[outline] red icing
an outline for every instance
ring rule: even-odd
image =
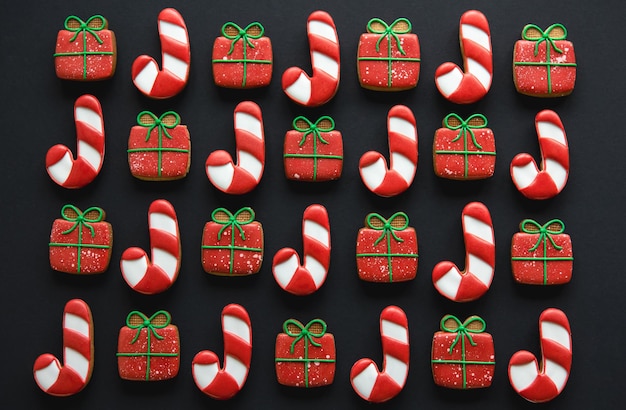
[[[486,152],[496,152],[495,143],[495,139],[492,130],[488,128],[478,129],[473,129],[476,141],[483,149],[480,149],[472,143],[471,135],[467,132],[466,139],[467,149],[465,146],[463,135],[456,141],[452,142],[459,134],[463,130],[451,130],[447,128],[440,128],[435,132],[433,147],[433,153],[434,171],[437,176],[449,179],[464,180],[483,179],[493,176],[495,169],[496,155],[467,154],[467,159],[464,153],[445,153],[436,151],[457,151]]]
[[[531,234],[520,232],[513,235],[511,253],[512,258],[518,257],[525,258],[534,258],[537,260],[512,260],[512,270],[513,276],[516,282],[524,284],[547,285],[555,285],[568,283],[572,278],[573,260],[552,260],[542,261],[544,250],[543,241],[547,241],[546,246],[547,252],[545,256],[553,258],[573,257],[571,237],[567,234],[551,234],[552,239],[556,245],[562,248],[561,250],[556,249],[548,238],[544,239],[535,250],[530,251],[537,243],[540,238],[540,234]],[[544,263],[546,277],[544,278]]]
[[[95,230],[93,237],[90,230],[87,226],[78,227],[66,234],[62,234],[73,227],[76,223],[61,219],[57,219],[53,222],[50,238],[50,243],[61,244],[65,243],[74,245],[79,243],[79,235],[82,246],[80,253],[80,271],[78,271],[78,246],[50,246],[49,256],[51,268],[58,271],[76,274],[95,274],[105,272],[108,268],[112,252],[113,236],[112,227],[110,223],[102,221],[88,224]],[[91,245],[101,245],[108,246],[107,250],[88,246]]]
[[[85,81],[103,80],[111,78],[114,75],[116,66],[116,40],[114,32],[110,30],[105,29],[95,32],[102,41],[102,43],[98,42],[94,35],[88,32],[79,33],[74,41],[69,41],[74,37],[76,33],[68,30],[60,30],[57,37],[57,41],[55,50],[55,54],[62,53],[75,53],[78,55],[62,56],[55,56],[55,62],[56,76],[62,79]],[[112,55],[102,54],[82,55],[84,51],[91,53],[113,53]],[[86,49],[83,51],[83,38],[86,34]]]
[[[358,233],[356,246],[358,275],[361,280],[384,283],[407,281],[415,278],[418,266],[418,244],[416,232],[413,228],[409,227],[401,231],[392,231],[402,242],[396,240],[392,235],[387,242],[387,239],[391,234],[379,241],[377,245],[373,244],[383,235],[383,231],[366,228],[361,228]],[[398,254],[414,255],[413,257],[399,256],[358,256],[365,253]],[[392,274],[390,277],[390,264]]]
[[[275,352],[276,363],[275,367],[278,382],[283,385],[297,387],[317,387],[333,384],[336,366],[334,362],[316,362],[315,359],[332,360],[336,360],[335,344],[334,335],[327,333],[321,337],[311,337],[314,341],[322,346],[314,346],[306,337],[301,338],[294,346],[293,351],[291,348],[295,338],[290,336],[285,333],[279,333],[276,339]],[[293,359],[301,360],[305,359],[304,350],[304,343],[308,343],[308,358],[311,362],[299,361],[289,361]],[[305,384],[305,372],[308,379],[308,386]],[[281,361],[277,359],[288,359],[285,361]]]
[[[518,40],[515,44],[514,50],[513,77],[517,91],[526,95],[544,97],[555,97],[568,95],[573,91],[576,78],[576,66],[563,66],[553,65],[549,67],[551,88],[550,91],[547,73],[548,65],[542,64],[547,62],[546,49],[548,42],[544,41],[539,44],[536,56],[535,51],[536,41]],[[573,43],[566,40],[555,40],[554,45],[563,52],[560,53],[550,46],[550,55],[549,62],[555,64],[567,64],[576,63],[576,60]],[[538,65],[519,65],[518,62],[542,63]]]
[[[262,263],[263,255],[263,229],[261,223],[255,221],[244,225],[240,225],[246,238],[242,240],[240,231],[235,227],[231,226],[223,230],[221,236],[221,240],[217,238],[224,225],[211,221],[206,223],[203,233],[202,242],[202,246],[213,246],[232,247],[232,236],[234,230],[234,247],[237,247],[233,255],[235,259],[231,260],[231,249],[202,249],[202,265],[205,272],[220,275],[247,275],[259,272]],[[261,249],[261,251],[240,249],[240,247]]]
[[[335,158],[289,157],[284,157],[285,174],[288,179],[302,181],[327,181],[339,179],[341,175],[343,167],[343,159]],[[290,130],[285,134],[284,149],[284,155],[294,154],[297,155],[314,155],[314,138],[317,138],[314,133],[307,134],[304,143],[300,146],[304,133],[294,130]],[[315,142],[315,151],[317,155],[324,155],[343,156],[343,143],[341,131],[320,132],[320,137],[328,143],[326,145],[318,139]]]
[[[264,60],[272,62],[273,58],[271,40],[267,37],[262,37],[258,39],[248,39],[252,45],[247,44],[246,49],[246,56],[243,55],[243,39],[239,39],[234,45],[232,53],[228,54],[231,48],[232,40],[225,37],[219,37],[214,41],[212,58],[213,76],[216,85],[228,88],[254,88],[268,86],[271,81],[273,64],[261,63],[256,63],[252,60]],[[215,60],[225,61],[234,60],[241,60],[244,59],[250,60],[245,63],[245,71],[246,73],[244,85],[244,62],[215,62]]]
[[[169,139],[164,134],[161,139],[161,148],[166,149],[161,154],[161,171],[159,176],[159,152],[148,150],[128,153],[128,160],[131,174],[139,179],[148,180],[173,180],[185,177],[189,171],[191,156],[191,149],[190,136],[186,125],[179,125],[174,128],[167,129],[167,133],[173,138]],[[157,148],[159,143],[158,127],[153,128],[147,142],[146,135],[149,128],[137,125],[131,128],[128,144],[128,150]],[[177,152],[167,151],[168,148],[188,150],[186,152]]]

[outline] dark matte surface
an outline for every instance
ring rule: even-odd
[[[625,279],[623,272],[624,133],[623,128],[624,54],[624,2],[471,1],[412,2],[404,1],[244,1],[214,2],[42,1],[24,0],[3,6],[1,84],[4,149],[0,150],[3,177],[1,249],[3,265],[0,304],[2,308],[4,369],[0,374],[0,407],[5,408],[178,408],[371,408],[352,391],[348,376],[353,363],[364,356],[382,362],[378,323],[379,311],[393,303],[406,310],[410,323],[411,367],[405,390],[382,408],[531,408],[509,385],[506,368],[512,353],[523,348],[539,354],[537,318],[545,307],[562,308],[570,318],[574,340],[573,371],[567,387],[549,408],[617,408],[623,406]],[[459,393],[434,386],[430,372],[430,343],[442,316],[449,313],[462,317],[481,314],[494,338],[497,364],[492,388]],[[566,24],[580,64],[574,94],[551,101],[517,95],[511,76],[512,47],[527,22],[546,27],[555,22]],[[354,63],[359,36],[372,16],[389,21],[408,16],[421,40],[423,64],[417,89],[388,94],[360,89]],[[173,381],[135,384],[118,378],[115,355],[117,336],[128,312],[136,308],[150,315],[158,309],[169,309],[182,337],[181,373]],[[367,212],[386,214],[406,210],[420,238],[419,276],[413,282],[394,285],[367,284],[357,280],[354,240]],[[433,266],[442,259],[464,264],[460,212],[469,201],[483,201],[492,212],[497,244],[497,269],[491,290],[477,302],[458,304],[446,300],[433,289],[430,276]],[[127,137],[139,110],[178,111],[192,134],[192,170],[185,180],[165,183],[142,182],[131,177],[126,160]],[[109,272],[96,277],[78,277],[52,271],[47,264],[50,226],[65,203],[104,208],[115,232],[113,256]],[[212,210],[219,205],[233,210],[252,205],[266,230],[266,257],[260,274],[241,279],[211,277],[203,272],[200,261],[201,231]],[[95,323],[96,362],[92,380],[85,390],[73,397],[60,399],[41,393],[32,378],[34,358],[47,351],[61,357],[61,322],[64,303],[71,298],[83,298],[92,307]],[[157,197],[171,201],[179,214],[183,257],[181,275],[171,290],[156,296],[137,295],[121,278],[118,259],[128,246],[148,248],[147,207]],[[274,375],[274,340],[284,320],[324,318],[337,341],[338,363],[335,383],[329,387],[306,391],[279,386]],[[253,366],[242,393],[223,404],[204,396],[193,384],[190,361],[199,350],[210,349],[222,356],[220,310],[231,301],[245,305],[253,319]],[[484,112],[496,137],[498,153],[495,176],[488,181],[463,183],[440,180],[432,172],[432,138],[443,117],[453,110],[463,116]],[[575,260],[572,283],[548,289],[515,285],[510,270],[510,240],[522,218],[544,221],[561,217],[573,239]],[[251,99],[264,110],[268,160],[260,187],[250,194],[235,197],[222,194],[209,184],[202,166],[209,153],[219,148],[234,151],[232,112],[238,102]],[[461,62],[458,44],[458,19],[469,8],[479,9],[489,17],[493,40],[495,78],[488,97],[470,106],[454,106],[436,92],[433,78],[436,67],[444,61]],[[292,64],[309,69],[305,24],[308,14],[318,8],[329,11],[337,23],[342,55],[341,86],[334,100],[319,109],[298,107],[281,92],[280,74]],[[86,17],[98,13],[107,17],[118,39],[118,68],[114,78],[102,83],[72,83],[55,78],[52,54],[57,32],[68,14]],[[507,167],[518,152],[538,153],[533,116],[545,107],[558,111],[565,125],[571,149],[572,168],[566,189],[555,199],[538,202],[526,200],[514,189]],[[254,91],[219,90],[212,82],[210,60],[212,44],[224,22],[231,20],[243,25],[260,20],[275,49],[274,77],[270,87]],[[89,186],[72,192],[55,185],[45,173],[44,160],[47,149],[58,142],[75,147],[72,107],[76,98],[86,92],[98,96],[104,109],[107,154],[101,175]],[[317,116],[332,115],[345,140],[345,172],[338,182],[315,185],[289,182],[283,176],[282,141],[295,115]],[[370,148],[387,153],[385,117],[393,104],[406,104],[415,112],[419,133],[420,164],[411,189],[396,198],[378,198],[364,187],[358,175],[358,158]],[[145,53],[161,59],[155,18],[162,8],[173,5],[183,14],[189,29],[192,52],[190,85],[179,96],[165,101],[150,101],[133,87],[129,71],[134,58]],[[311,202],[327,206],[332,226],[332,268],[323,289],[308,297],[293,297],[280,289],[270,273],[273,254],[285,245],[301,249],[301,214]]]

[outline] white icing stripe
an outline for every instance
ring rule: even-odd
[[[69,329],[79,333],[87,338],[91,337],[90,336],[90,329],[89,322],[81,317],[71,313],[65,313],[63,325],[67,329]]]
[[[408,373],[408,365],[405,363],[390,355],[386,354],[385,356],[385,372],[394,382],[400,386],[404,386]]]
[[[249,325],[243,320],[238,317],[230,315],[224,315],[223,322],[223,331],[226,333],[230,333],[238,337],[244,341],[249,344],[251,341],[251,333]]]
[[[461,36],[465,39],[470,40],[479,45],[485,49],[490,52],[491,51],[490,36],[486,32],[479,28],[475,26],[468,24],[461,24]]]
[[[314,221],[309,219],[305,219],[303,226],[303,234],[319,242],[326,247],[330,247],[330,236],[329,232],[325,227]]]
[[[218,363],[212,363],[210,364],[193,364],[193,374],[196,382],[201,389],[203,389],[210,385],[214,380],[218,373],[219,369]]]
[[[291,85],[285,89],[286,94],[296,101],[306,105],[311,97],[311,80],[303,73],[301,73],[295,82]]]
[[[538,371],[536,363],[533,361],[528,363],[519,365],[514,365],[510,366],[509,374],[511,383],[516,391],[522,391],[529,387],[535,380],[538,375]]]
[[[180,80],[184,82],[188,75],[189,65],[185,62],[167,53],[163,53],[163,69],[168,71]]]
[[[38,383],[45,392],[56,382],[58,378],[60,373],[60,369],[58,365],[57,361],[53,360],[50,364],[43,368],[35,371],[34,375]]]
[[[104,133],[103,132],[103,121],[101,115],[89,108],[85,107],[77,106],[75,109],[75,120],[82,122],[86,124],[95,130],[100,134]]]
[[[235,112],[234,126],[236,130],[243,130],[248,132],[263,142],[263,131],[262,124],[257,118],[250,114],[243,112]]]
[[[374,364],[370,363],[364,370],[352,379],[352,383],[356,390],[365,398],[369,398],[376,382],[378,377],[378,371]]]
[[[482,283],[488,288],[492,282],[494,271],[493,267],[488,264],[483,260],[472,254],[468,255],[467,271],[473,275]]]
[[[458,291],[461,282],[462,276],[456,267],[453,267],[436,282],[436,286],[438,290],[449,298],[454,300]]]
[[[168,277],[171,282],[176,275],[178,270],[178,259],[170,253],[164,250],[157,248],[152,248],[152,260],[153,264],[161,268]]]
[[[410,122],[402,118],[398,117],[390,117],[388,125],[388,131],[391,132],[400,134],[405,137],[410,139],[413,141],[417,141],[417,134],[415,126]]]
[[[387,320],[381,320],[381,330],[382,336],[390,338],[406,344],[408,344],[408,330],[403,326]]]
[[[463,78],[464,74],[458,67],[454,67],[454,68],[445,74],[436,77],[436,82],[439,89],[444,96],[447,97],[449,96],[457,90]]]
[[[102,157],[99,151],[86,142],[82,140],[78,140],[77,150],[77,156],[82,158],[89,163],[90,166],[96,171],[101,167],[102,163]]]
[[[213,183],[219,188],[223,190],[227,190],[230,186],[232,182],[234,175],[234,165],[230,162],[220,166],[207,166],[207,172],[210,176]]]
[[[124,277],[131,287],[135,287],[144,277],[146,273],[148,268],[148,263],[147,258],[144,254],[141,258],[133,260],[121,260],[121,269]]]
[[[287,287],[289,283],[293,277],[299,267],[298,257],[294,252],[289,258],[282,262],[273,266],[274,274],[277,281],[283,288]]]
[[[316,259],[312,256],[308,255],[305,255],[304,262],[304,267],[309,273],[315,285],[318,289],[324,281],[326,277],[327,273],[326,268]]]
[[[245,382],[248,372],[247,366],[234,356],[230,355],[226,355],[225,360],[225,364],[224,368],[225,372],[232,376],[235,380],[239,387],[241,388]]]
[[[263,170],[263,163],[259,161],[256,157],[249,153],[245,151],[238,151],[238,166],[243,169],[250,173],[253,178],[258,182],[261,178]]]
[[[570,339],[570,335],[568,331],[562,326],[556,323],[547,321],[541,321],[541,335],[542,339],[546,339],[551,340],[561,345],[565,348],[569,350],[571,349]]]
[[[157,212],[153,212],[149,214],[149,228],[164,231],[174,236],[178,236],[178,228],[176,220],[170,216],[162,213]]]
[[[188,42],[186,29],[176,24],[161,20],[159,20],[158,25],[159,33],[163,35],[171,38],[186,45]]]
[[[490,87],[492,79],[491,73],[481,64],[477,61],[473,59],[468,57],[466,60],[467,67],[466,68],[469,73],[473,74],[485,89],[488,90]]]
[[[567,145],[565,134],[562,128],[551,122],[543,121],[539,121],[536,126],[539,138],[546,138],[551,139],[563,145]]]
[[[151,59],[144,67],[135,77],[133,81],[139,90],[140,90],[144,93],[149,95],[151,92],[157,77],[159,73],[159,69],[155,61]]]
[[[563,189],[567,181],[568,173],[566,169],[558,162],[554,160],[550,159],[544,159],[544,171],[548,173],[557,187],[559,191]]]
[[[66,152],[60,160],[56,163],[48,167],[47,169],[49,173],[56,182],[62,185],[66,182],[69,177],[72,170],[73,164],[73,159],[70,153]]]
[[[469,215],[463,215],[463,226],[466,233],[477,237],[490,244],[494,244],[494,238],[493,229],[491,225],[485,223],[480,220]]]
[[[512,168],[513,178],[517,185],[519,189],[524,189],[531,185],[534,181],[538,173],[535,163],[531,161],[525,165],[521,166],[513,166]]]
[[[71,368],[76,371],[81,378],[84,383],[88,377],[90,361],[77,351],[69,347],[65,347],[64,351],[65,363],[66,366]]]
[[[334,43],[338,43],[337,35],[335,29],[330,25],[324,22],[317,20],[312,20],[308,22],[308,33],[322,37]]]
[[[387,169],[384,161],[382,157],[371,164],[360,169],[361,174],[364,182],[370,190],[376,190],[382,183],[385,177]]]
[[[568,374],[567,370],[554,361],[548,359],[544,359],[544,372],[553,382],[557,388],[558,392],[561,392],[565,386],[569,375]]]
[[[339,63],[332,58],[322,53],[314,51],[312,54],[312,66],[316,69],[318,69],[326,73],[330,76],[335,80],[337,80],[339,73]]]
[[[405,181],[407,185],[410,185],[414,178],[416,170],[416,165],[410,160],[405,156],[401,154],[396,152],[392,152],[391,155],[392,169],[398,173]]]

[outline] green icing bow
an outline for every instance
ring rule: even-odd
[[[76,16],[72,15],[67,17],[64,23],[64,28],[68,31],[75,32],[74,36],[68,41],[72,42],[75,41],[81,32],[86,39],[86,33],[91,34],[96,40],[99,44],[103,44],[103,40],[98,36],[97,31],[101,31],[105,29],[106,25],[106,21],[104,17],[100,15],[95,15],[90,17],[86,22]],[[102,23],[99,27],[89,27],[90,23],[96,19],[100,19]],[[79,23],[79,27],[72,27],[68,24],[72,21],[76,21]]]
[[[219,230],[217,237],[221,240],[222,235],[225,230],[230,227],[232,230],[232,235],[234,238],[235,228],[239,231],[240,236],[242,240],[246,240],[244,231],[241,225],[246,225],[254,222],[255,214],[252,208],[248,207],[243,207],[237,211],[233,214],[228,210],[224,208],[218,208],[213,211],[211,215],[211,219],[216,223],[224,226]],[[250,212],[250,217],[242,222],[238,220],[239,215],[244,212]],[[228,220],[222,220],[217,218],[217,212],[223,212],[228,216]]]
[[[541,225],[537,222],[531,219],[524,219],[520,225],[520,230],[525,233],[532,234],[539,234],[539,237],[535,245],[529,249],[529,252],[533,252],[539,247],[541,243],[547,244],[548,239],[556,250],[562,250],[562,247],[557,245],[551,235],[557,235],[563,233],[565,229],[564,223],[558,219],[554,219],[547,222],[543,225]],[[550,228],[551,225],[558,225],[557,229]],[[534,228],[528,228],[527,225],[529,225]]]
[[[443,331],[457,334],[449,349],[450,355],[460,339],[462,342],[464,353],[465,337],[473,347],[477,345],[473,340],[471,333],[483,333],[486,329],[486,324],[484,320],[477,316],[472,316],[462,323],[455,315],[447,315],[442,318],[440,325]],[[457,324],[457,328],[450,328],[444,323],[451,319]],[[481,327],[477,329],[473,329],[468,327],[471,323],[476,322],[480,323]]]
[[[388,49],[389,53],[388,56],[391,56],[391,39],[393,38],[396,42],[398,51],[403,55],[407,55],[402,46],[398,34],[406,34],[411,32],[412,26],[409,20],[405,18],[399,18],[389,25],[381,19],[377,18],[372,18],[367,25],[368,32],[375,34],[382,34],[376,43],[376,51],[379,52],[382,39],[386,37],[388,40]],[[399,23],[406,23],[408,28],[401,30],[396,27]],[[371,26],[375,23],[377,23],[383,26],[383,29],[376,29]]]
[[[313,142],[317,140],[324,144],[328,144],[328,142],[321,136],[321,132],[332,132],[335,128],[335,124],[333,119],[329,116],[323,116],[318,119],[315,123],[311,122],[310,120],[303,116],[299,116],[293,119],[293,127],[295,130],[303,133],[303,136],[298,146],[304,145],[306,138],[309,134],[312,134],[314,139]],[[328,127],[322,127],[318,125],[324,120],[327,120],[332,124]],[[298,121],[304,121],[309,126],[305,128],[297,126]]]
[[[81,237],[80,232],[82,231],[82,227],[89,229],[92,237],[95,237],[95,230],[91,224],[99,222],[104,218],[104,212],[101,208],[97,207],[91,207],[82,212],[78,208],[70,204],[68,204],[62,207],[61,212],[62,217],[66,220],[75,224],[72,227],[61,233],[64,234],[69,234],[77,228],[79,228],[79,241]],[[78,215],[75,217],[70,217],[65,214],[65,211],[69,209],[73,211]],[[85,215],[95,211],[99,215],[95,218],[89,218]]]
[[[561,40],[565,40],[567,37],[567,31],[565,27],[561,24],[556,23],[549,26],[545,31],[536,25],[532,24],[529,24],[525,26],[522,32],[522,37],[524,40],[533,41],[535,42],[534,55],[537,56],[539,51],[538,48],[541,43],[545,41],[547,45],[546,48],[549,56],[549,47],[551,47],[557,52],[562,55],[563,51],[556,46],[555,41]],[[528,31],[533,29],[539,32],[542,37],[536,38],[532,37],[528,35]],[[555,28],[559,28],[563,30],[563,34],[559,36],[554,36],[550,34]]]
[[[381,236],[374,242],[374,246],[378,245],[385,237],[389,235],[393,237],[397,242],[403,242],[404,240],[400,238],[396,235],[395,231],[401,231],[407,228],[409,224],[409,220],[407,214],[403,212],[396,212],[388,219],[386,219],[377,213],[371,213],[367,215],[366,222],[367,226],[372,229],[377,230],[381,230],[382,232]],[[402,226],[393,226],[392,224],[394,220],[399,217],[403,217],[405,222]],[[378,219],[382,226],[372,224],[372,219]]]
[[[228,22],[223,25],[221,31],[222,35],[228,39],[232,40],[230,49],[227,54],[232,54],[234,50],[234,47],[237,41],[243,40],[243,54],[245,58],[246,52],[246,47],[249,46],[252,48],[255,48],[254,44],[252,43],[250,39],[257,39],[261,38],[264,34],[264,28],[259,22],[255,22],[251,23],[243,29],[240,26],[233,22]],[[259,28],[259,34],[248,34],[248,31],[253,28]],[[228,34],[227,29],[229,28],[233,28],[239,33],[235,35]]]
[[[284,333],[291,337],[295,338],[290,347],[290,353],[294,353],[295,345],[302,339],[304,339],[304,354],[305,358],[308,358],[308,344],[320,347],[321,343],[316,342],[313,338],[320,338],[326,334],[327,325],[322,319],[313,319],[304,326],[298,321],[293,319],[289,319],[284,322],[283,327]],[[313,332],[308,329],[315,324],[320,324],[322,328],[321,332]],[[298,334],[290,331],[288,325],[294,325],[300,330]]]
[[[465,120],[455,113],[449,113],[444,119],[444,123],[445,127],[451,130],[460,130],[459,134],[450,142],[457,142],[462,136],[465,141],[469,132],[473,144],[478,150],[482,149],[482,147],[476,140],[474,129],[479,129],[486,128],[488,122],[486,117],[481,114],[474,114],[470,116]],[[473,119],[483,119],[483,124],[477,125],[470,124]],[[451,125],[449,121],[451,117],[459,121],[460,125]]]
[[[168,111],[164,113],[159,117],[158,117],[153,113],[149,111],[143,111],[138,114],[137,119],[137,125],[148,128],[148,130],[145,141],[149,141],[151,133],[156,127],[158,131],[159,145],[160,147],[161,145],[162,138],[164,134],[168,139],[172,139],[172,136],[168,133],[167,129],[172,129],[180,124],[180,118],[179,114],[173,111]],[[169,115],[173,115],[175,118],[175,122],[172,124],[163,123],[163,119]],[[148,116],[153,119],[154,123],[145,122],[140,118],[145,115],[149,115]]]

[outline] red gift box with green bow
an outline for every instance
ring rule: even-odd
[[[61,210],[62,219],[56,219],[52,226],[49,245],[49,254],[50,264],[53,269],[58,271],[75,274],[95,274],[105,272],[108,268],[111,256],[111,251],[113,240],[112,225],[105,221],[105,212],[99,207],[90,207],[83,212],[75,206],[67,204]]]
[[[415,278],[418,266],[418,242],[415,230],[409,226],[409,217],[403,212],[397,212],[387,219],[376,213],[370,213],[366,218],[365,223],[366,227],[360,229],[357,236],[356,255],[358,274],[360,279],[372,282],[397,282],[411,280]]]
[[[58,77],[63,79],[84,81],[108,79],[114,75],[116,64],[116,39],[113,31],[107,29],[108,23],[102,15],[95,15],[84,21],[76,16],[68,16],[64,23],[64,30],[59,31],[54,55],[56,73]]]
[[[567,30],[562,24],[553,24],[544,31],[533,23],[525,26],[522,32],[522,40],[516,41],[514,48],[513,77],[516,88],[522,94],[533,96],[554,97],[568,95],[573,91],[576,78],[576,60],[573,43],[567,40]]]
[[[275,365],[278,382],[283,385],[308,388],[328,385],[333,383],[335,372],[336,354],[334,336],[326,332],[327,326],[325,322],[320,319],[315,319],[304,325],[297,320],[289,319],[283,323],[283,332],[277,335],[275,347]]]
[[[573,254],[571,238],[565,232],[565,224],[560,219],[554,219],[542,225],[531,219],[525,219],[520,224],[520,232],[513,235],[511,250],[512,270],[516,282],[524,284],[545,285],[555,285],[568,283],[571,279],[573,267]]]
[[[245,206],[233,214],[225,208],[218,208],[213,211],[211,217],[212,221],[205,223],[202,240],[202,267],[208,273],[219,275],[247,275],[257,273],[261,267],[263,256],[264,246],[263,229],[261,223],[254,220],[255,214],[251,208]]]
[[[433,337],[431,356],[433,378],[435,383],[439,386],[456,389],[468,389],[490,387],[495,368],[495,353],[492,335],[486,332],[486,322],[478,316],[471,316],[463,322],[453,315],[445,315],[440,322],[441,331],[436,332]]]
[[[117,354],[118,362],[118,371],[121,378],[126,380],[147,381],[164,380],[174,378],[178,373],[180,365],[180,345],[179,332],[177,326],[171,324],[171,316],[167,311],[159,310],[149,318],[144,314],[138,311],[130,312],[126,320],[126,326],[120,329]]]

